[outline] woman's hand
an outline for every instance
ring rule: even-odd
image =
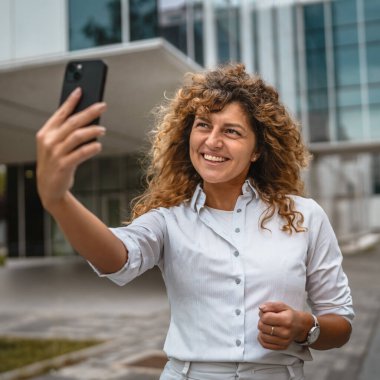
[[[106,103],[97,103],[78,113],[71,115],[81,96],[81,90],[79,88],[74,91],[55,113],[50,118],[38,132],[36,136],[37,144],[37,184],[39,195],[44,206],[47,210],[51,209],[63,199],[73,185],[75,171],[79,164],[92,157],[101,151],[101,144],[97,141],[87,143],[81,146],[80,145],[88,141],[101,136],[106,132],[104,127],[92,125],[87,127],[88,123],[97,118],[106,110]]]
[[[285,350],[292,342],[297,341],[301,342],[305,340],[308,332],[314,324],[314,321],[310,313],[294,310],[289,306],[281,302],[267,302],[259,307],[260,311],[259,314],[258,331],[259,329],[258,339],[261,345],[265,348],[273,350]]]

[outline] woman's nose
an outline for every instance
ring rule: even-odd
[[[217,131],[216,130],[212,130],[208,136],[206,141],[206,145],[210,148],[212,149],[216,149],[221,148],[223,143],[221,134]]]

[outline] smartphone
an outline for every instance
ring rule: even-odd
[[[75,60],[67,63],[65,71],[60,101],[61,105],[71,93],[75,89],[79,86],[82,90],[82,95],[79,102],[73,112],[74,113],[81,111],[94,103],[102,101],[105,87],[107,72],[107,65],[101,60]],[[99,117],[87,125],[99,124]]]

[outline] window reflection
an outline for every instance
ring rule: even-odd
[[[368,78],[372,81],[380,82],[380,44],[371,44],[367,46],[367,56],[368,74]]]
[[[308,101],[308,116],[310,128],[310,138],[311,142],[329,141],[328,116],[329,111],[328,106],[327,75],[326,51],[323,3],[307,5],[303,7],[304,22],[305,28],[306,61],[307,75]]]
[[[369,42],[376,42],[374,41],[380,42],[380,21],[378,21],[376,22],[366,23],[365,28],[366,41]]]
[[[157,0],[129,0],[129,14],[130,36],[131,41],[140,40],[157,37],[158,35],[158,15]]]
[[[160,35],[166,39],[170,42],[175,46],[185,53],[187,53],[187,8],[185,0],[167,1],[169,0],[159,0],[159,21]]]
[[[120,0],[83,0],[81,1],[69,0],[68,4],[69,20],[69,49],[74,50],[87,48],[121,42],[121,9]]]
[[[361,104],[361,90],[359,86],[358,87],[354,86],[356,87],[337,88],[337,107],[354,106],[360,106]]]
[[[236,2],[229,0],[221,1],[223,0],[215,1],[215,12],[218,56],[218,62],[223,63],[231,61],[236,62],[240,60],[240,55],[239,14],[239,9]]]
[[[338,85],[345,85],[360,84],[360,77],[359,54],[358,47],[357,45],[353,47],[336,47],[335,54],[335,70],[336,80]]]
[[[376,20],[380,20],[380,4],[379,0],[364,0],[364,14],[366,21]]]
[[[197,61],[198,63],[203,64],[203,6],[202,1],[172,0],[159,0],[159,34],[191,58]]]
[[[363,138],[362,117],[362,110],[360,106],[358,107],[337,107],[337,123],[338,121],[337,130],[337,136],[338,140],[360,140]]]
[[[357,9],[356,0],[336,0],[332,2],[332,9],[334,24],[336,25],[355,24],[357,21]]]
[[[333,37],[334,35],[334,45],[337,46],[353,45],[358,44],[358,33],[357,26],[356,24],[354,25],[342,26],[334,28]]]
[[[374,138],[380,138],[380,104],[376,104],[378,105],[371,105],[370,108],[370,119],[371,137]]]

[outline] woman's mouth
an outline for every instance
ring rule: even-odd
[[[202,155],[206,161],[215,162],[224,162],[228,160],[227,158],[219,156],[216,156],[208,154],[202,154]]]

